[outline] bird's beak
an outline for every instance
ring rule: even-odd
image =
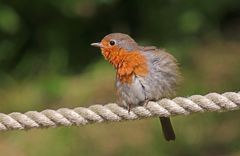
[[[103,45],[100,43],[91,43],[91,46],[102,48],[103,48]]]

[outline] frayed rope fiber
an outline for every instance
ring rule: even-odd
[[[240,92],[227,92],[222,94],[214,93],[210,93],[204,96],[200,95],[193,95],[187,98],[181,97],[177,97],[171,100],[169,99],[162,99],[156,102],[150,101],[146,106],[140,106],[132,108],[130,114],[126,108],[121,107],[114,103],[103,105],[93,105],[87,108],[82,107],[78,107],[73,109],[63,108],[56,110],[52,110],[48,109],[40,112],[34,111],[29,111],[25,113],[14,112],[9,114],[0,113],[0,131],[17,130],[29,129],[36,128],[42,128],[64,126],[70,126],[74,125],[78,126],[83,125],[94,123],[113,122],[117,122],[127,120],[134,120],[153,117],[167,117],[179,115],[188,115],[193,113],[204,112],[218,112],[235,110],[240,108]]]

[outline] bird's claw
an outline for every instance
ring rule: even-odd
[[[146,100],[143,105],[145,108],[147,106],[149,101],[151,100],[147,99]]]
[[[128,114],[130,114],[131,109],[131,105],[129,103],[128,108]]]

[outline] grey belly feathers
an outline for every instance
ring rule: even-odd
[[[138,106],[136,105],[141,105],[145,103],[145,101],[152,100],[158,100],[162,98],[171,96],[174,92],[178,82],[179,78],[179,74],[177,65],[176,61],[173,56],[161,50],[151,47],[151,49],[144,47],[141,53],[147,58],[148,62],[148,72],[147,76],[143,77],[136,75],[132,76],[132,84],[122,83],[117,79],[116,82],[116,87],[118,90],[118,97],[117,101],[119,105],[126,107],[129,105]]]

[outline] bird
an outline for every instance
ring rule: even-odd
[[[133,107],[145,105],[150,101],[156,101],[168,97],[175,95],[176,89],[178,85],[181,78],[179,70],[178,62],[171,54],[167,52],[163,49],[160,49],[154,46],[144,46],[138,45],[138,43],[128,35],[123,33],[110,33],[103,38],[100,42],[92,43],[91,46],[97,47],[101,49],[101,52],[105,59],[111,64],[112,64],[116,71],[116,79],[115,84],[117,99],[117,104],[128,109],[129,113]],[[162,127],[163,135],[167,141],[174,141],[176,137],[169,117],[159,117]]]

